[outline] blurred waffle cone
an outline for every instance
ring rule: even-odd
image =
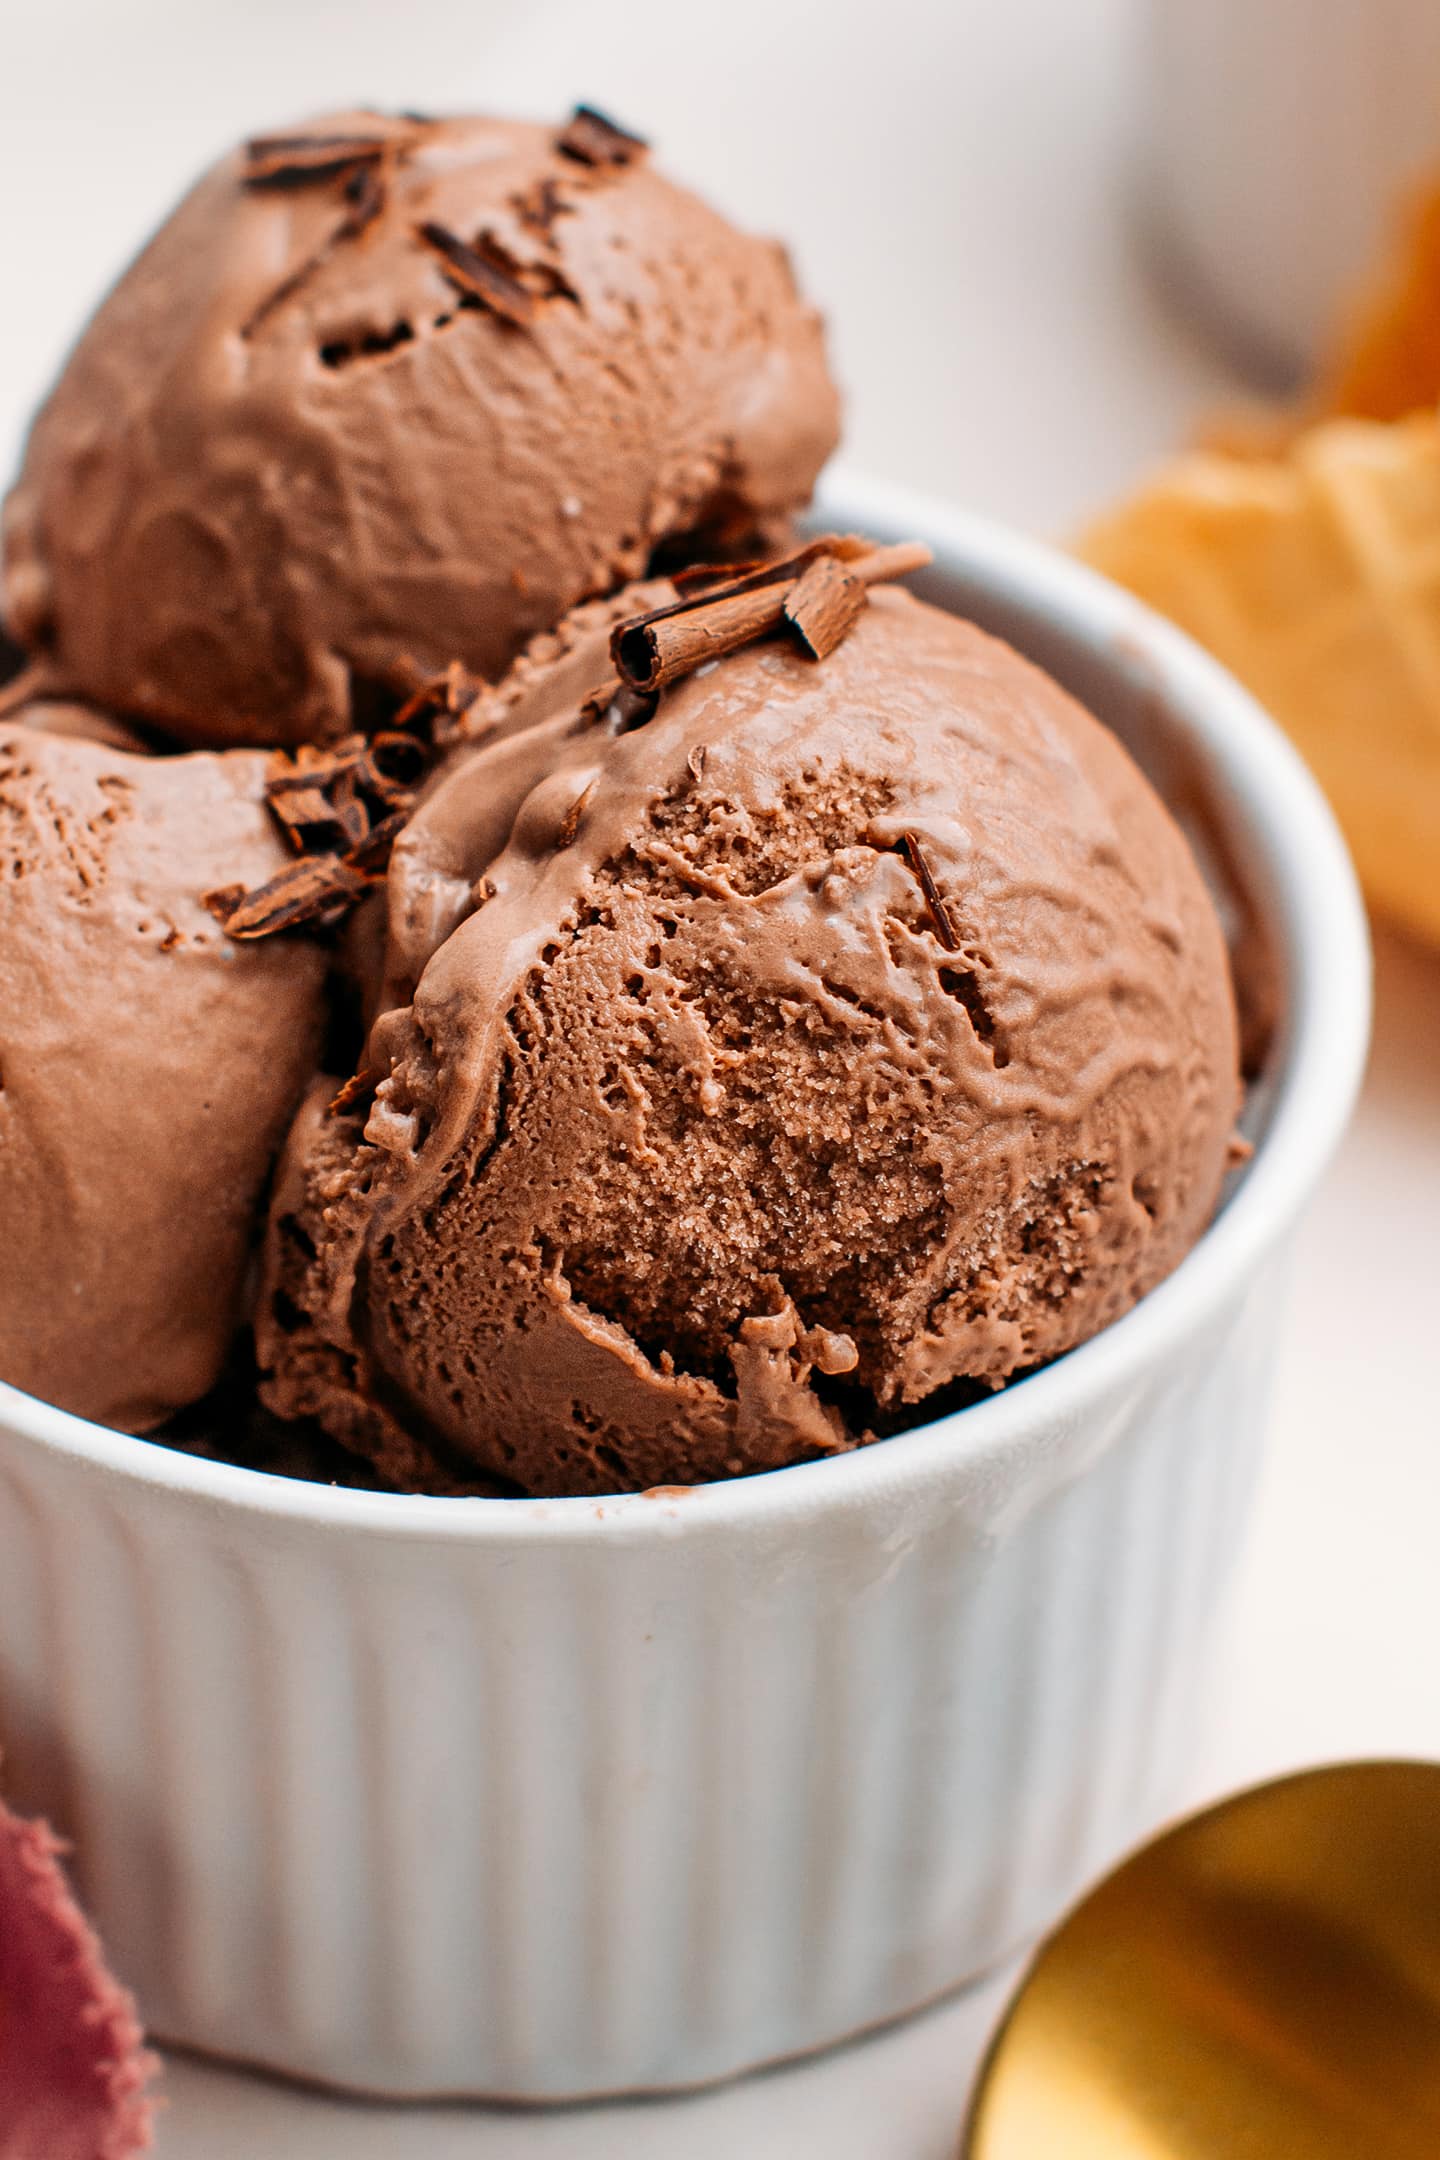
[[[1359,295],[1319,373],[1312,409],[1319,414],[1342,414],[1388,421],[1436,404],[1440,397],[1440,181],[1438,177],[1415,191],[1401,207],[1391,245],[1370,284]]]
[[[1337,419],[1297,434],[1280,455],[1240,458],[1206,450],[1180,457],[1080,537],[1079,553],[1191,633],[1237,675],[1285,726],[1332,797],[1372,901],[1395,920],[1440,943],[1440,422],[1430,413],[1394,424]]]

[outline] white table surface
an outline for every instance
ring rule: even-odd
[[[860,466],[1056,535],[1235,388],[1205,341],[1164,311],[1137,262],[1125,213],[1134,0],[737,0],[702,10],[659,0],[248,0],[11,0],[0,59],[0,461],[12,458],[26,412],[94,294],[193,168],[229,137],[349,98],[402,106],[488,105],[557,114],[578,96],[603,104],[656,139],[668,164],[745,219],[784,231],[829,317],[850,403],[849,457]],[[1381,937],[1376,1045],[1361,1110],[1303,1237],[1262,1486],[1227,1617],[1217,1718],[1195,1778],[1196,1799],[1278,1768],[1342,1754],[1440,1752],[1440,1573],[1432,1557],[1440,1483],[1440,959]],[[695,2099],[547,2113],[354,2107],[178,2058],[169,2063],[160,2160],[381,2160],[642,2160],[825,2155],[825,2160],[938,2160],[952,2152],[974,2061],[1003,1995],[1003,1981],[862,2044]]]

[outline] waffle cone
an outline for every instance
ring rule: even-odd
[[[1327,790],[1345,829],[1367,890],[1378,909],[1440,943],[1440,422],[1426,414],[1395,424],[1339,420],[1302,432],[1283,457],[1240,460],[1209,452],[1180,457],[1080,537],[1079,551],[1090,563],[1175,620],[1236,674],[1287,729]]]

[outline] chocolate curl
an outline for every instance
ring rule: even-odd
[[[480,695],[483,685],[457,661],[452,661],[443,673],[419,682],[393,717],[392,730],[403,731],[429,726],[436,741],[451,739],[460,732],[459,724]]]
[[[204,904],[218,917],[227,935],[241,941],[251,941],[316,922],[353,905],[371,887],[371,878],[334,855],[309,856],[290,864],[267,883],[245,894],[231,906],[232,887],[204,896]]]
[[[695,671],[700,666],[752,642],[778,626],[783,614],[785,588],[767,584],[756,591],[731,593],[696,603],[673,615],[617,628],[611,648],[617,670],[633,689],[652,694]]]
[[[344,860],[354,868],[378,873],[386,867],[394,843],[409,821],[411,812],[409,806],[395,810],[374,824],[361,841],[351,847]]]
[[[926,909],[940,944],[948,951],[959,951],[960,942],[917,834],[908,829],[901,834],[901,845],[911,869],[920,886]]]
[[[625,130],[595,108],[580,103],[575,108],[570,120],[556,137],[556,147],[563,155],[594,168],[617,168],[629,165],[645,153],[649,146],[644,139]]]
[[[272,758],[265,788],[269,807],[301,859],[252,892],[234,886],[206,895],[204,903],[233,937],[248,941],[333,918],[360,899],[387,864],[391,848],[407,821],[431,756],[426,744],[411,735],[390,731],[369,738],[354,734],[328,749],[305,745],[292,757],[280,751]]]
[[[826,658],[840,643],[866,604],[866,591],[861,582],[834,557],[822,556],[809,565],[794,585],[784,604],[784,616],[808,657],[817,661]]]
[[[612,634],[611,655],[619,676],[635,690],[652,695],[705,663],[753,642],[791,621],[809,658],[824,658],[854,621],[869,586],[925,566],[932,559],[930,549],[917,542],[876,549],[854,536],[828,535],[776,563],[691,593],[666,607],[618,625]],[[822,586],[814,579],[800,601],[806,622],[794,622],[790,604],[813,566],[827,560],[841,570],[840,582],[826,572]],[[812,644],[808,624],[824,642],[823,651]]]
[[[502,258],[498,249],[487,247],[483,253],[437,223],[428,219],[415,228],[418,236],[441,260],[447,277],[462,292],[510,324],[524,328],[532,326],[538,312],[539,301]]]
[[[333,176],[349,167],[379,161],[392,146],[390,138],[364,135],[340,136],[279,135],[251,139],[244,145],[242,181],[248,186],[274,186],[299,185]]]
[[[393,145],[381,145],[366,162],[357,164],[353,158],[327,168],[313,167],[305,172],[306,179],[332,176],[349,171],[342,192],[345,206],[335,226],[319,245],[257,303],[240,327],[240,338],[247,340],[327,262],[338,247],[361,236],[383,211],[387,198],[387,155]]]
[[[367,1067],[363,1067],[346,1080],[326,1108],[326,1117],[337,1117],[371,1096],[379,1085],[382,1074]]]

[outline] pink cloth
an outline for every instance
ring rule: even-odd
[[[145,2052],[133,1999],[109,1976],[97,1939],[70,1892],[57,1858],[64,1847],[45,1824],[22,1821],[0,1805],[0,2160],[125,2160],[151,2146],[152,2106],[147,2094],[155,2063]]]

